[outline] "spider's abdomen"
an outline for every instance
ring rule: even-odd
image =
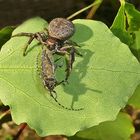
[[[73,35],[75,31],[74,24],[70,21],[64,18],[56,18],[52,20],[49,24],[48,28],[49,36],[60,40],[65,40],[69,38]]]

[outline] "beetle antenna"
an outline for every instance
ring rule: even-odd
[[[61,104],[57,99],[57,98],[52,95],[51,90],[50,93],[51,96],[55,101],[58,105],[67,110],[74,111],[80,111],[84,109],[84,108],[75,109],[67,107]],[[53,91],[56,95],[56,91],[53,90]]]

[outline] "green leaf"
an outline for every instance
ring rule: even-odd
[[[133,53],[137,58],[139,61],[140,63],[140,12],[137,10],[135,8],[132,4],[126,3],[125,6],[125,11],[127,16],[128,26],[129,24],[128,31],[132,34],[133,40],[133,45],[132,43],[130,47]]]
[[[140,12],[137,10],[135,8],[133,4],[130,4],[126,2],[125,5],[125,12],[126,14],[129,27],[128,30],[131,31],[138,31],[140,28]]]
[[[124,5],[121,5],[115,18],[111,27],[110,27],[112,30],[116,28],[119,29],[123,30],[121,31],[126,31],[125,26],[126,28],[126,24],[125,20],[126,22],[126,17],[124,11]]]
[[[12,32],[15,28],[11,26],[8,26],[0,30],[0,50],[2,46],[2,45],[8,41],[10,39]]]
[[[130,47],[134,55],[135,55],[139,62],[140,62],[140,30],[138,31],[136,31],[132,32],[134,41],[132,45]]]
[[[128,45],[130,45],[133,41],[130,35],[126,30],[126,21],[125,8],[123,3],[120,7],[116,16],[111,27],[110,28],[114,35],[115,35],[124,43]]]
[[[130,99],[128,103],[130,105],[134,106],[136,108],[140,108],[140,84],[136,89],[133,95]]]
[[[79,132],[74,136],[69,138],[71,140],[130,140],[131,135],[134,133],[134,128],[132,122],[132,120],[127,114],[123,113],[119,113],[119,114],[116,119],[117,120],[112,121],[104,122],[97,126],[92,127],[86,130]]]
[[[121,4],[121,5],[113,23],[111,27],[111,31],[124,43],[128,45],[131,49],[133,53],[137,58],[139,61],[140,63],[140,12],[138,10],[137,11],[133,5],[123,1]],[[125,25],[128,24],[127,26]]]
[[[68,135],[69,136],[74,134],[78,131],[97,125],[102,122],[115,119],[120,109],[125,106],[129,98],[133,93],[135,89],[140,82],[140,65],[127,46],[124,44],[116,37],[112,33],[102,22],[89,20],[75,20],[74,23],[76,27],[76,32],[72,39],[80,45],[79,51],[83,54],[83,57],[76,57],[72,72],[69,79],[69,84],[56,86],[55,90],[57,93],[57,100],[64,106],[76,108],[84,108],[84,110],[78,111],[73,111],[67,110],[58,105],[50,96],[47,90],[43,87],[43,83],[38,74],[37,65],[37,58],[40,51],[41,53],[41,47],[36,45],[37,41],[33,41],[27,51],[27,54],[24,58],[22,55],[23,51],[22,46],[28,41],[28,37],[15,37],[8,41],[2,48],[0,55],[0,98],[4,104],[10,105],[12,117],[16,123],[27,122],[41,136],[60,134]],[[21,32],[35,32],[42,31],[46,24],[45,20],[38,18],[34,18],[27,21],[16,29],[13,33],[14,34]],[[65,67],[63,67],[58,69],[56,75],[57,79],[64,79],[64,73]]]

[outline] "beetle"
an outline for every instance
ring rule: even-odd
[[[58,102],[57,97],[56,99],[57,96],[56,91],[53,89],[57,86],[64,82],[64,80],[63,80],[59,82],[56,80],[55,73],[55,69],[56,67],[54,63],[53,56],[51,51],[45,48],[46,49],[43,49],[41,56],[41,77],[43,80],[44,87],[45,87],[49,90],[51,97],[53,97],[53,98],[58,104],[59,105],[65,109],[69,110],[78,111],[83,110],[83,108],[75,109],[66,107],[60,103]],[[53,95],[54,92],[56,95],[56,96],[55,98]]]
[[[19,33],[12,36],[13,37],[21,36],[25,36],[29,37],[29,39],[26,45],[24,46],[23,55],[24,56],[26,55],[26,51],[31,42],[35,39],[39,41],[42,45],[44,45],[54,54],[64,55],[66,59],[66,74],[65,81],[67,82],[68,79],[72,70],[72,67],[75,60],[75,54],[82,56],[82,54],[80,54],[76,48],[76,46],[80,47],[79,46],[77,43],[70,40],[67,40],[74,34],[75,30],[74,24],[70,21],[64,18],[55,18],[49,23],[48,28],[47,30],[45,27],[43,32],[29,33]]]

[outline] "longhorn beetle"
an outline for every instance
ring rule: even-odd
[[[56,80],[55,73],[55,68],[56,68],[54,64],[53,56],[51,51],[45,48],[46,49],[43,49],[41,56],[41,76],[43,80],[44,86],[49,90],[50,94],[57,103],[62,107],[68,110],[72,110],[76,111],[83,110],[83,108],[77,109],[70,108],[66,107],[58,102],[57,98],[53,96],[52,92],[56,94],[56,91],[54,89],[56,86],[64,82],[64,81],[59,82]]]

